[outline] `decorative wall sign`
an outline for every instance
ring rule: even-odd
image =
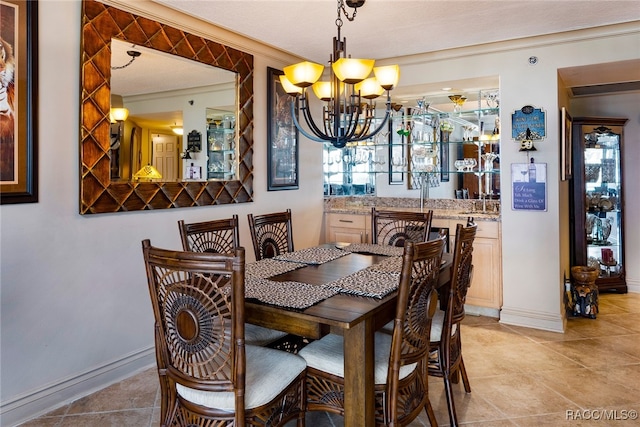
[[[202,143],[202,135],[199,131],[195,130],[192,130],[188,135],[187,137],[188,151],[193,152],[199,152],[201,151]]]
[[[536,141],[540,141],[546,137],[546,123],[545,112],[532,106],[528,105],[516,110],[512,115],[512,138],[521,143],[521,147],[520,151],[534,151],[536,150],[533,144]]]
[[[512,196],[512,210],[547,211],[546,178],[546,163],[534,163],[533,157],[530,163],[517,163],[511,164]]]
[[[0,4],[0,43],[2,54],[2,72],[3,76],[0,80],[0,203],[5,204],[38,202],[38,195],[37,102],[38,98],[37,87],[38,39],[37,35],[38,23],[38,1],[4,0]]]

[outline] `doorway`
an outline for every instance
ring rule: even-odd
[[[177,165],[179,164],[178,159],[178,138],[176,135],[162,134],[152,134],[152,165],[161,173],[163,181],[174,181],[178,180],[178,170]]]

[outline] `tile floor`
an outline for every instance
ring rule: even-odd
[[[629,418],[640,409],[640,294],[601,294],[598,319],[577,318],[569,320],[567,333],[562,334],[500,324],[493,318],[466,316],[462,331],[465,362],[473,393],[465,394],[461,384],[454,386],[459,422],[466,426],[608,426],[624,426],[639,425],[639,421]],[[155,371],[150,369],[26,423],[23,427],[54,427],[159,426],[159,388]],[[442,379],[431,378],[429,394],[441,427],[449,425]],[[331,427],[343,425],[341,417],[316,412],[307,414],[307,427]],[[411,426],[427,426],[428,422],[423,414]]]

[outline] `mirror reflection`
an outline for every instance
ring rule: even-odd
[[[129,43],[112,38],[111,75],[111,127],[110,132],[111,166],[110,171],[112,181],[127,181],[152,180],[173,181],[231,180],[236,179],[237,163],[237,133],[235,125],[238,110],[236,73]]]

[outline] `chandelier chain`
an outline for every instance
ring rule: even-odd
[[[342,10],[343,13],[346,18],[350,21],[354,21],[355,18],[357,13],[357,8],[354,8],[353,15],[350,17],[346,9],[345,5],[344,0],[338,0],[338,6],[337,11],[338,17],[336,21],[336,25],[340,27],[343,23],[341,18],[340,17],[340,11]]]

